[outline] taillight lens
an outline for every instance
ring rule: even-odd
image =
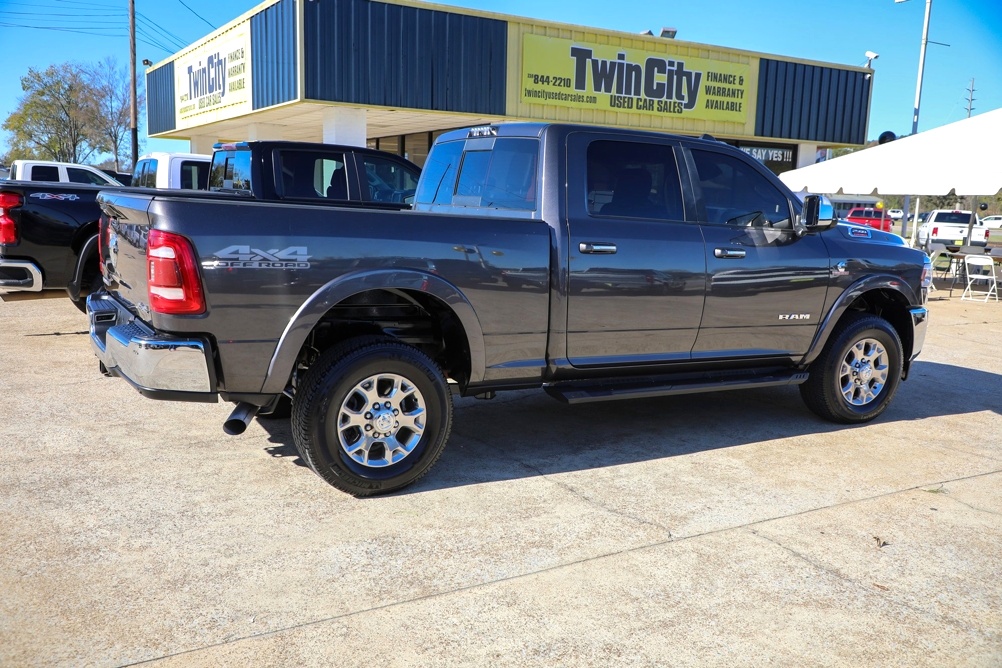
[[[0,244],[9,245],[17,244],[19,240],[18,230],[14,220],[9,214],[9,210],[19,207],[23,204],[23,200],[20,194],[9,192],[0,192]]]
[[[205,302],[193,249],[187,239],[175,234],[159,230],[150,230],[148,238],[147,250],[148,270],[148,290],[151,311],[169,315],[193,315],[205,312]]]

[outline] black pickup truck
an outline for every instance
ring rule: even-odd
[[[43,290],[65,290],[74,304],[84,311],[86,297],[101,285],[99,265],[98,226],[101,211],[96,198],[105,186],[60,183],[0,181],[0,299],[15,300],[43,296]],[[402,208],[413,194],[420,168],[393,154],[354,147],[294,142],[267,141],[236,144],[219,144],[214,152],[209,189],[265,201],[299,200],[304,198],[317,201],[350,200],[382,204],[384,208]],[[311,160],[316,155],[328,156],[311,178],[293,178],[299,168],[295,159]],[[283,164],[273,163],[272,156],[287,156]],[[132,193],[155,192],[148,189],[131,189]]]
[[[291,398],[294,443],[305,461],[331,485],[358,496],[397,490],[422,476],[442,454],[452,422],[451,392],[488,398],[500,390],[538,387],[570,403],[778,385],[799,385],[808,408],[831,421],[853,423],[871,420],[885,409],[922,346],[927,325],[926,292],[932,271],[924,254],[877,230],[834,224],[830,207],[813,195],[801,202],[758,162],[720,141],[570,125],[513,124],[450,132],[437,139],[418,184],[412,211],[328,207],[307,203],[261,204],[196,193],[102,193],[103,276],[107,290],[88,299],[92,342],[103,372],[123,377],[149,398],[238,403],[224,429],[238,434],[259,409],[271,410],[283,395]]]
[[[85,310],[85,298],[92,290],[101,287],[98,259],[97,237],[100,208],[96,200],[103,186],[53,182],[3,181],[0,185],[0,299],[9,300],[41,297],[44,290],[63,289],[81,310]]]

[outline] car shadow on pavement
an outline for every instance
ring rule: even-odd
[[[729,391],[638,400],[609,401],[582,405],[565,405],[536,390],[502,393],[490,401],[456,397],[452,436],[440,460],[423,479],[398,494],[419,492],[629,464],[778,439],[864,428],[868,425],[839,425],[822,420],[807,409],[795,387]],[[931,362],[915,362],[908,380],[901,384],[891,406],[875,423],[913,420],[986,411],[1002,414],[1002,375],[967,368]],[[294,448],[289,420],[258,419],[273,445],[265,449],[275,458],[291,458],[298,465],[305,466]]]

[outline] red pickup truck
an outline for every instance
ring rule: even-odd
[[[868,226],[886,232],[891,232],[892,219],[886,216],[882,209],[857,207],[850,210],[846,219],[850,223]]]

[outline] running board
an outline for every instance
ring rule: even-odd
[[[728,390],[794,385],[799,385],[806,381],[809,373],[802,371],[788,374],[774,374],[752,377],[722,377],[711,380],[704,379],[670,380],[654,378],[636,379],[598,385],[594,384],[563,383],[548,385],[543,388],[551,397],[569,404],[579,404],[610,400],[629,399],[637,399]]]

